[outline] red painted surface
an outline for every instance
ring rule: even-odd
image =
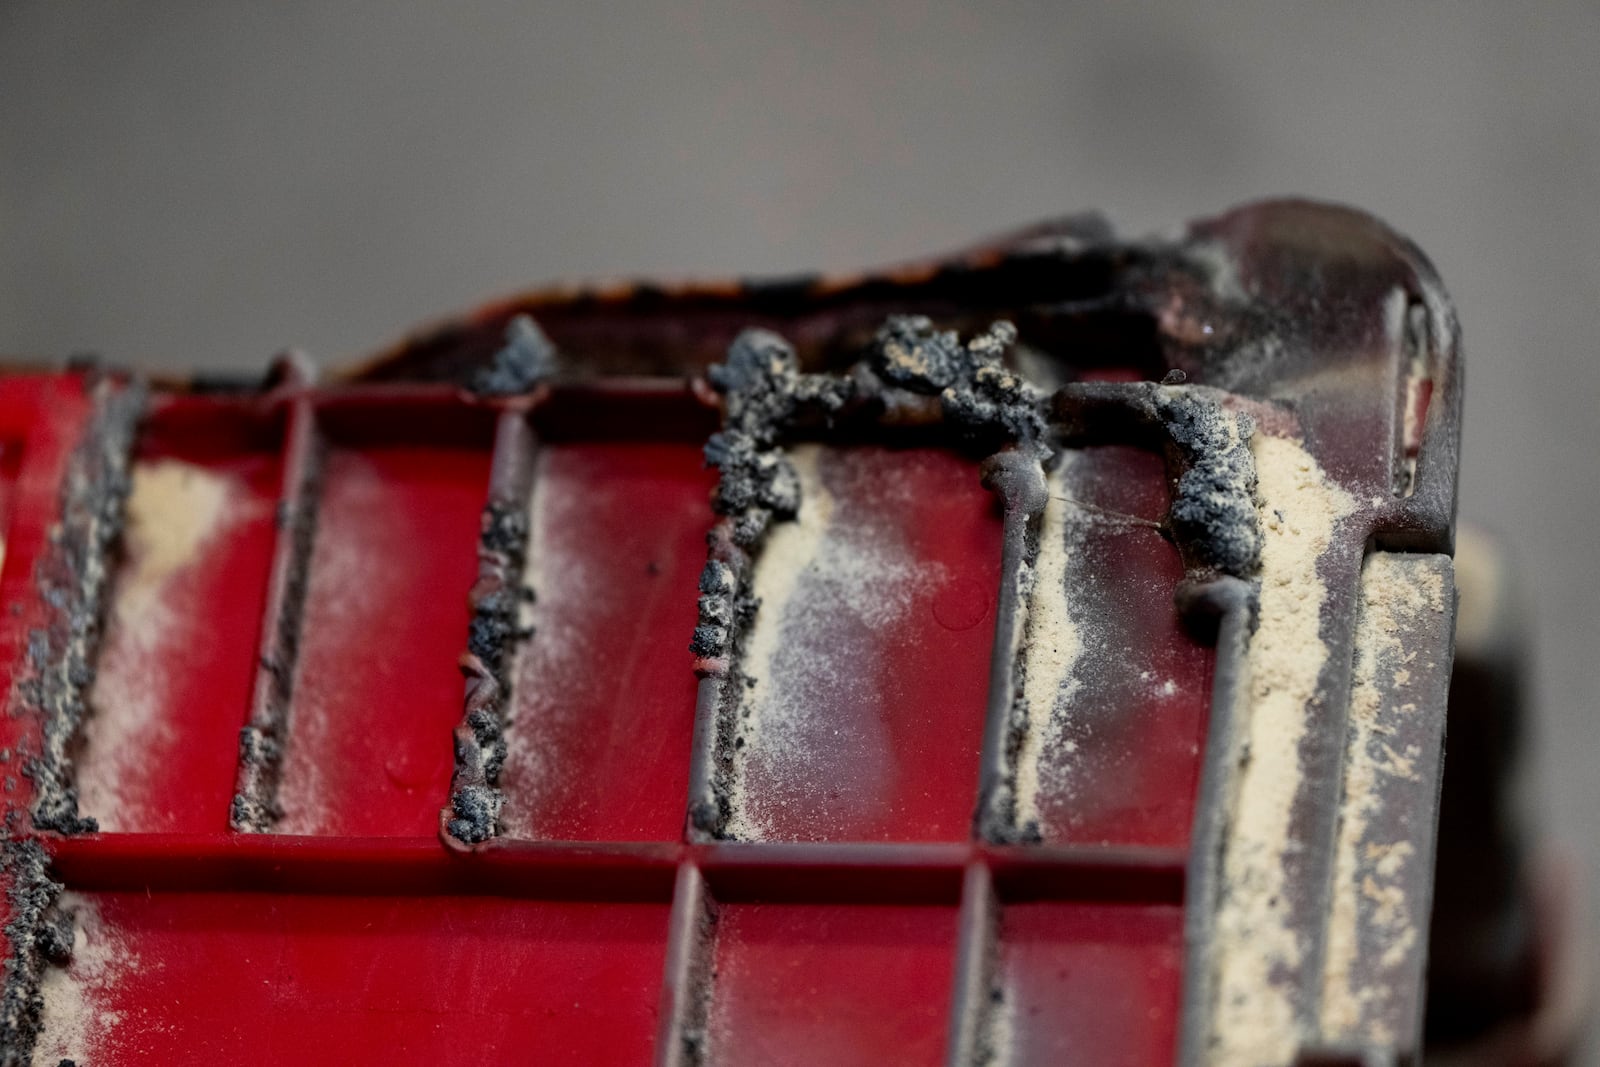
[[[818,475],[833,504],[820,549],[797,579],[766,690],[783,710],[767,712],[746,761],[746,804],[764,839],[789,841],[962,840],[969,836],[981,748],[1000,559],[1001,523],[993,497],[981,484],[976,463],[949,451],[865,447],[821,450]]]
[[[93,1053],[90,1063],[344,1064],[377,1062],[476,1065],[536,1061],[556,1063],[645,1063],[654,1039],[669,909],[659,904],[598,904],[485,897],[108,892],[77,895],[70,906],[88,910],[88,944],[78,950],[77,976],[97,1010],[76,1044],[42,1050],[61,1057]]]
[[[8,666],[7,688],[27,674],[23,663],[29,632],[42,624],[46,614],[34,582],[35,568],[48,547],[49,531],[59,516],[60,486],[72,448],[76,444],[91,407],[82,377],[71,375],[20,375],[0,377],[0,440],[7,456],[0,468],[0,479],[6,481],[5,554],[0,573],[0,663]],[[31,806],[33,791],[20,766],[27,754],[38,750],[39,728],[35,719],[10,715],[16,700],[8,691],[8,714],[0,716],[0,752],[11,753],[6,766],[0,766],[0,781],[8,804]]]
[[[505,839],[471,855],[449,851],[436,837],[462,705],[461,655],[489,470],[488,413],[421,394],[345,396],[322,419],[326,454],[276,834],[240,835],[226,829],[238,730],[247,715],[283,472],[283,402],[194,398],[162,401],[141,437],[141,461],[182,460],[231,481],[241,511],[166,581],[169,625],[153,635],[108,631],[102,684],[156,692],[168,734],[134,734],[114,833],[45,841],[87,938],[67,972],[49,972],[79,1016],[47,1022],[45,1052],[95,1063],[651,1063],[674,977],[666,951],[677,868],[699,866],[722,902],[706,948],[713,966],[705,1048],[710,1064],[943,1063],[955,994],[962,870],[991,864],[1006,893],[1040,900],[1003,906],[999,979],[1014,1000],[1021,1062],[1170,1063],[1179,966],[1179,894],[1210,660],[1175,628],[1170,589],[1181,573],[1170,545],[1150,531],[1093,527],[1082,549],[1113,645],[1103,653],[1128,671],[1087,692],[1108,725],[1087,746],[1103,756],[1075,808],[1045,806],[1052,842],[1159,846],[1148,852],[1000,852],[970,841],[1000,563],[1000,518],[972,460],[951,451],[854,448],[825,458],[820,473],[834,501],[830,536],[867,551],[856,604],[894,599],[893,612],[836,611],[813,630],[827,664],[859,673],[848,688],[781,664],[772,680],[814,713],[790,741],[787,777],[753,775],[750,794],[772,831],[766,844],[683,844],[696,687],[688,647],[711,513],[698,443],[567,439],[543,444],[535,475],[536,633],[515,666]],[[87,410],[76,380],[0,381],[0,517],[9,539],[0,585],[0,653],[12,668],[41,612],[31,572],[57,511],[59,477]],[[1155,517],[1165,505],[1159,462],[1149,454],[1107,448],[1083,459],[1078,495],[1102,508]],[[0,717],[4,748],[37,735],[33,719]],[[819,571],[808,571],[795,596],[828,607]],[[27,804],[27,779],[0,768],[11,805]],[[1176,692],[1152,695],[1143,671],[1174,681]]]
[[[146,445],[136,460],[135,483],[148,476],[208,483],[223,498],[220,511],[188,556],[158,578],[140,583],[138,562],[125,556],[116,573],[96,681],[94,717],[77,767],[82,811],[99,819],[102,830],[149,832],[219,832],[226,828],[235,779],[237,735],[248,716],[267,581],[276,535],[274,515],[282,477],[275,439],[228,441],[213,426],[185,427],[177,417],[146,427]]]
[[[1171,1062],[1175,1051],[1182,950],[1182,910],[1177,906],[1071,902],[1010,904],[1003,908],[1001,923],[1000,980],[1004,993],[1003,1012],[1014,1040],[1014,1063],[1021,1067],[1044,1067],[1056,1064],[1093,1064],[1097,1067],[1143,1067]]]
[[[699,448],[690,444],[589,442],[546,446],[541,452],[535,476],[532,541],[535,554],[533,636],[518,653],[507,761],[502,777],[507,836],[575,840],[676,840],[682,831],[695,703],[695,677],[685,668],[688,643],[696,621],[695,604],[714,474],[705,469]]]
[[[0,670],[8,671],[0,748],[6,843],[0,878],[31,874],[19,838],[44,848],[86,935],[70,967],[46,966],[46,1046],[80,1063],[645,1062],[698,1048],[716,1064],[940,1062],[956,1009],[988,1017],[1001,1061],[1149,1067],[1172,1062],[1180,979],[1186,850],[1210,679],[1209,655],[1178,628],[1170,597],[1181,573],[1173,548],[1144,523],[1165,510],[1168,488],[1155,453],[1103,447],[1079,456],[1068,489],[1096,515],[1075,542],[1070,600],[1089,623],[1069,739],[1044,759],[1043,846],[970,840],[1000,557],[1000,524],[970,456],[852,447],[822,468],[839,539],[873,545],[862,567],[799,571],[793,602],[815,609],[775,645],[814,647],[760,667],[800,715],[783,725],[742,781],[750,843],[682,842],[691,600],[675,601],[699,565],[693,504],[708,482],[692,454],[718,417],[704,381],[685,381],[752,323],[783,330],[809,366],[848,362],[886,312],[921,312],[962,327],[1016,311],[1028,344],[1072,379],[1151,380],[1177,369],[1199,386],[1224,386],[1303,438],[1324,472],[1359,501],[1336,556],[1354,562],[1363,540],[1410,552],[1449,550],[1460,392],[1454,332],[1432,272],[1399,236],[1343,208],[1280,201],[1196,224],[1173,252],[1102,244],[1081,258],[1057,226],[951,260],[864,278],[761,286],[621,287],[510,300],[418,334],[370,372],[315,388],[298,360],[280,364],[260,391],[158,398],[142,448],[241,476],[260,505],[287,420],[294,467],[330,447],[289,727],[280,834],[234,834],[212,818],[255,637],[259,531],[220,539],[169,590],[214,627],[179,627],[156,644],[165,715],[183,731],[165,756],[136,740],[127,829],[202,829],[52,837],[31,827],[28,761],[38,756],[40,720],[21,692],[30,635],[52,618],[34,578],[60,512],[62,475],[90,411],[86,374],[0,376]],[[577,489],[594,505],[544,531],[594,593],[550,598],[578,616],[547,628],[583,651],[524,682],[523,731],[542,761],[514,773],[511,811],[526,836],[467,851],[437,838],[464,688],[457,670],[495,421],[523,417],[548,447],[546,497]],[[564,353],[561,380],[501,401],[469,396],[445,379],[493,359],[513,314],[537,314]],[[1297,806],[1296,833],[1314,846],[1333,839],[1334,803]],[[1419,345],[1395,344],[1394,292],[1429,310]],[[120,634],[102,658],[108,685],[155,691],[132,675]],[[1318,862],[1286,867],[1291,903],[1321,900]],[[1241,281],[1243,300],[1193,274],[1194,253]],[[1344,738],[1329,730],[1302,743],[1309,760],[1337,759]],[[1396,458],[1418,460],[1416,493],[1393,496]],[[274,600],[287,588],[289,547],[276,531]],[[880,394],[901,430],[927,411]],[[1409,433],[1395,386],[1415,372]],[[505,483],[518,483],[520,452],[496,465]],[[1333,585],[1327,621],[1351,618]]]
[[[1040,808],[1041,831],[1049,842],[1185,847],[1189,839],[1209,708],[1214,653],[1185,630],[1173,596],[1185,573],[1177,548],[1147,524],[1163,519],[1169,502],[1165,469],[1159,454],[1125,446],[1102,446],[1073,452],[1066,488],[1081,508],[1069,513],[1067,606],[1085,637],[1075,672],[1077,687],[1064,705],[1069,722],[1056,745],[1042,752]]]
[[[709,1025],[711,1064],[813,1065],[940,1064],[944,1058],[947,1010],[957,931],[955,908],[927,907],[732,904],[721,907],[716,931],[716,968]]]
[[[452,771],[451,730],[460,717],[462,682],[455,663],[464,646],[468,614],[466,592],[476,574],[476,545],[488,479],[490,453],[468,449],[389,446],[363,449],[337,447],[326,457],[281,795],[284,812],[280,832],[348,835],[431,835]]]

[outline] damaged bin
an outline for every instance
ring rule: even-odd
[[[1409,1062],[1418,1056],[1455,592],[1451,557],[1460,392],[1455,320],[1431,267],[1409,243],[1361,213],[1275,201],[1194,224],[1175,239],[1125,242],[1085,219],[1043,227],[953,259],[859,278],[532,294],[441,324],[326,382],[300,357],[284,357],[261,384],[145,383],[116,371],[16,372],[0,382],[0,655],[11,673],[0,742],[6,801],[4,1063],[352,1062],[861,1063],[1192,1065]]]

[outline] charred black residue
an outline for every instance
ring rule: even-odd
[[[878,334],[872,370],[887,383],[910,391],[939,397],[946,421],[968,434],[983,436],[993,443],[1041,444],[1045,435],[1046,394],[1003,363],[1003,358],[1016,341],[1018,332],[1010,322],[995,322],[986,330],[962,344],[955,332],[936,330],[931,320],[920,316],[898,316],[889,318]]]
[[[261,657],[257,701],[250,723],[240,730],[235,794],[230,804],[230,826],[241,832],[268,832],[282,814],[278,791],[286,745],[304,606],[309,586],[311,559],[317,525],[317,504],[321,483],[321,447],[311,444],[306,447],[294,501],[280,501],[275,514],[278,527],[288,539],[288,560],[275,606],[269,647]]]
[[[1256,473],[1249,443],[1254,424],[1247,415],[1227,409],[1221,391],[1177,383],[1074,383],[1055,393],[1051,432],[1067,439],[1097,442],[1133,440],[1165,450],[1172,497],[1163,531],[1176,543],[1190,580],[1183,588],[1222,576],[1251,579],[1259,568],[1262,543],[1256,504]],[[1005,578],[995,660],[1009,665],[1005,681],[992,689],[983,794],[976,815],[976,832],[985,839],[1005,843],[1038,843],[1042,833],[1035,819],[1020,820],[1017,798],[1019,760],[1038,719],[1025,694],[1031,665],[1027,621],[1039,596],[1060,596],[1061,590],[1036,589],[1034,569],[1040,551],[1040,521],[1048,496],[1043,465],[1021,449],[997,454],[986,464],[985,479],[1007,504]]]
[[[1168,518],[1171,534],[1193,580],[1221,576],[1251,579],[1259,569],[1262,541],[1256,498],[1257,475],[1249,443],[1255,428],[1250,415],[1226,407],[1226,393],[1204,386],[1144,382],[1136,383],[1084,383],[1066,387],[1056,396],[1056,413],[1066,433],[1092,433],[1113,424],[1159,429],[1168,453],[1173,489]]]
[[[724,396],[724,428],[710,438],[705,449],[706,462],[720,471],[712,506],[721,519],[708,537],[709,558],[700,578],[699,617],[691,645],[701,674],[719,674],[726,670],[736,637],[756,610],[749,589],[751,559],[774,520],[793,519],[800,507],[800,479],[780,446],[783,434],[800,424],[825,421],[838,413],[853,396],[854,384],[850,379],[800,374],[794,350],[780,336],[754,329],[741,334],[729,350],[726,363],[709,368],[710,384]]]
[[[507,753],[505,704],[510,691],[509,676],[517,642],[531,635],[520,625],[521,608],[532,594],[522,585],[530,522],[525,502],[507,498],[492,499],[483,510],[479,549],[479,575],[469,595],[472,612],[467,649],[460,666],[467,683],[463,720],[454,733],[455,765],[447,832],[459,841],[474,845],[497,835],[503,798],[497,785]]]
[[[1255,574],[1262,544],[1255,504],[1255,469],[1248,445],[1252,427],[1249,417],[1227,410],[1217,389],[1153,383],[1069,385],[1056,394],[1053,426],[1047,394],[1004,364],[1017,332],[1007,323],[998,323],[964,344],[954,332],[937,330],[926,317],[891,317],[878,334],[873,370],[885,383],[939,399],[944,421],[972,441],[996,452],[985,462],[984,483],[1002,499],[1006,512],[1005,577],[995,656],[1010,665],[1005,681],[992,690],[983,795],[976,816],[978,834],[989,840],[1024,843],[1040,841],[1040,829],[1032,819],[1019,825],[1016,796],[1017,763],[1030,731],[1036,728],[1024,694],[1030,662],[1022,627],[1033,595],[1033,567],[1039,551],[1039,522],[1048,498],[1045,474],[1057,431],[1092,437],[1127,435],[1154,437],[1168,453],[1174,493],[1167,524],[1192,577]]]
[[[470,391],[482,396],[502,397],[526,393],[550,375],[555,368],[557,357],[556,347],[532,318],[526,315],[517,315],[507,326],[505,344],[493,356],[488,366],[475,368],[466,383]]]
[[[40,843],[32,839],[10,839],[0,842],[0,878],[8,882],[7,896],[10,918],[3,932],[10,951],[0,989],[0,1067],[27,1067],[42,1027],[44,1004],[41,986],[46,967],[65,964],[70,958],[74,933],[72,919],[56,908],[63,887],[48,876],[48,856]]]
[[[780,445],[784,436],[800,427],[826,425],[856,397],[857,383],[853,378],[800,373],[795,351],[783,338],[764,330],[748,330],[735,339],[724,363],[709,368],[708,381],[724,397],[724,426],[705,445],[706,462],[720,471],[712,506],[720,518],[708,537],[708,560],[700,579],[697,623],[690,645],[697,673],[724,681],[718,704],[710,798],[703,798],[693,805],[690,818],[701,832],[721,836],[727,823],[740,697],[746,678],[736,665],[738,647],[758,608],[751,592],[753,560],[773,520],[793,519],[800,507],[800,479]]]
[[[758,544],[772,519],[790,519],[799,511],[799,478],[779,445],[781,436],[801,424],[822,422],[837,414],[854,394],[854,383],[849,378],[800,374],[795,350],[782,338],[763,329],[743,332],[730,347],[725,363],[708,368],[709,382],[725,399],[724,429],[710,437],[705,450],[707,463],[720,471],[714,501],[717,513],[734,519],[734,541],[745,548]]]
[[[705,563],[698,582],[698,619],[689,650],[699,659],[709,661],[726,657],[730,649],[736,622],[741,620],[745,614],[736,602],[738,580],[732,565],[714,558]]]
[[[1156,410],[1179,457],[1180,469],[1169,512],[1173,533],[1190,570],[1203,569],[1234,577],[1250,577],[1259,569],[1263,538],[1256,505],[1257,476],[1249,441],[1255,427],[1247,415],[1224,410],[1218,395],[1209,390],[1170,386],[1153,389]]]
[[[974,451],[995,453],[984,479],[1020,517],[1018,530],[1045,504],[1042,463],[1049,457],[1046,393],[1005,364],[1017,335],[1010,323],[997,321],[965,342],[921,316],[888,318],[864,353],[865,359],[841,375],[802,375],[793,347],[772,333],[754,330],[742,334],[729,350],[726,362],[707,372],[712,386],[724,396],[725,427],[708,441],[706,459],[721,472],[713,507],[722,518],[708,537],[709,559],[701,578],[698,622],[691,646],[701,678],[716,679],[706,790],[690,808],[694,828],[712,836],[725,836],[735,780],[744,689],[750,682],[741,664],[742,642],[760,606],[751,595],[754,563],[771,523],[795,518],[800,508],[800,480],[781,447],[785,439],[848,422],[911,430]]]
[[[748,331],[731,347],[726,363],[710,369],[710,383],[725,397],[725,427],[707,443],[707,461],[722,472],[713,503],[721,519],[708,538],[709,556],[700,584],[697,626],[691,644],[698,674],[721,680],[715,692],[706,787],[690,809],[693,826],[712,837],[725,835],[736,778],[743,691],[749,680],[741,663],[742,640],[760,608],[751,594],[755,558],[772,523],[793,518],[800,510],[800,483],[781,446],[794,433],[866,413],[883,426],[926,420],[911,400],[930,397],[946,440],[987,454],[982,478],[1005,506],[1005,575],[996,653],[1011,665],[1005,681],[992,691],[984,795],[977,813],[977,832],[988,840],[1038,842],[1038,826],[1017,824],[1015,775],[1018,756],[1034,723],[1024,697],[1028,659],[1020,626],[1027,613],[1042,514],[1049,496],[1045,470],[1060,436],[1096,440],[1136,438],[1166,450],[1173,496],[1165,529],[1178,546],[1191,578],[1255,575],[1261,550],[1249,416],[1226,407],[1226,395],[1215,389],[1178,383],[1077,383],[1050,395],[1006,364],[1017,334],[1008,322],[998,322],[967,340],[920,316],[899,316],[883,323],[865,363],[842,375],[804,375],[789,344],[767,331]]]
[[[69,458],[60,493],[60,520],[52,530],[49,548],[35,571],[39,595],[48,613],[44,625],[29,634],[25,679],[16,688],[22,712],[41,719],[41,752],[24,766],[35,787],[33,818],[36,827],[68,834],[96,831],[95,819],[80,816],[71,760],[89,710],[86,697],[93,683],[115,548],[121,530],[130,483],[130,456],[137,427],[145,406],[146,392],[142,385],[94,375],[87,386],[93,391],[94,409],[84,436]]]
[[[698,798],[691,804],[690,819],[696,829],[712,836],[724,836],[731,810],[735,752],[741,743],[738,726],[742,693],[750,680],[738,662],[744,638],[754,620],[759,603],[751,593],[753,561],[747,549],[736,543],[732,534],[734,519],[722,518],[707,536],[709,558],[700,577],[697,623],[689,649],[695,656],[695,671],[703,678],[717,678],[721,684],[715,700],[709,795]]]

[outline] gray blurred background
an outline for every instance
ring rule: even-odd
[[[1462,514],[1505,535],[1525,566],[1538,622],[1539,804],[1594,872],[1600,804],[1600,565],[1596,561],[1600,372],[1594,368],[1600,266],[1600,7],[1571,5],[1132,5],[1074,10],[1063,5],[781,4],[117,5],[0,3],[0,355],[56,358],[86,348],[144,367],[256,368],[289,343],[332,363],[378,346],[421,321],[544,279],[626,274],[710,275],[857,267],[941,250],[1042,217],[1092,206],[1137,233],[1263,195],[1295,192],[1371,209],[1414,238],[1436,261],[1461,311],[1469,360]]]

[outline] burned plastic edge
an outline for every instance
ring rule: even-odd
[[[96,831],[96,820],[80,815],[73,777],[73,755],[90,710],[87,700],[93,681],[115,553],[125,515],[135,434],[149,397],[143,383],[94,373],[84,383],[93,396],[93,410],[81,440],[70,455],[60,490],[60,518],[50,533],[50,543],[34,574],[38,594],[48,613],[45,624],[29,633],[24,676],[14,687],[15,710],[39,718],[42,750],[24,763],[24,773],[34,781],[33,824],[38,829],[70,834]]]
[[[553,289],[508,297],[411,335],[365,364],[339,374],[343,382],[461,381],[498,356],[508,324],[521,315],[537,315],[552,338],[586,355],[573,373],[695,375],[720,358],[738,330],[755,325],[783,332],[795,342],[803,370],[843,372],[887,315],[917,312],[969,330],[998,317],[1016,321],[1023,343],[1089,354],[1115,350],[1153,377],[1182,370],[1192,381],[1262,400],[1309,388],[1309,376],[1360,365],[1361,332],[1381,328],[1389,294],[1404,293],[1399,341],[1405,349],[1389,403],[1420,415],[1414,441],[1398,416],[1384,492],[1397,488],[1379,520],[1379,541],[1395,551],[1449,551],[1455,507],[1460,405],[1459,325],[1434,267],[1416,245],[1371,215],[1341,205],[1298,199],[1268,199],[1245,204],[1155,238],[1120,237],[1101,221],[1082,216],[1034,226],[945,256],[855,275],[665,285],[647,282]]]
[[[1185,975],[1179,1063],[1199,1063],[1207,1061],[1212,973],[1208,951],[1215,934],[1222,850],[1233,815],[1231,793],[1241,740],[1233,712],[1245,670],[1245,650],[1255,623],[1255,582],[1215,568],[1214,561],[1184,550],[1188,576],[1179,591],[1179,608],[1192,625],[1216,629],[1217,659],[1210,727],[1192,847],[1185,935],[1189,962]],[[1325,885],[1299,923],[1307,942],[1306,981],[1296,997],[1301,1004],[1301,1051],[1308,1056],[1325,1047],[1316,1018],[1325,1001],[1324,972],[1329,936],[1325,909],[1338,897],[1333,878],[1337,861],[1333,837],[1341,823],[1339,803],[1320,806],[1321,821],[1328,822],[1328,847],[1307,858],[1307,886]],[[1351,658],[1359,653],[1353,628],[1357,610],[1335,591],[1331,629],[1324,627],[1331,655],[1319,678],[1325,704],[1342,712],[1309,733],[1303,748],[1328,749],[1330,782],[1343,794],[1347,757],[1344,722],[1348,715]],[[1101,437],[1119,421],[1101,416],[1152,413],[1138,395],[1152,388],[1146,383],[1105,386],[1097,384],[1066,387],[1056,397],[1066,433]],[[1362,1062],[1409,1062],[1417,1048],[1416,1035],[1400,1032],[1420,1025],[1420,1004],[1415,993],[1390,984],[1397,1004],[1383,1025],[1368,1026]],[[1383,967],[1409,967],[1420,991],[1422,950],[1417,932],[1425,928],[1428,885],[1413,885],[1419,913],[1402,965],[1390,950]],[[1423,868],[1431,864],[1431,808],[1425,803],[1409,814],[1423,823],[1413,827],[1400,815]],[[1377,507],[1340,536],[1340,541],[1359,540],[1362,527],[1381,539],[1382,524],[1394,514]],[[1335,572],[1328,575],[1337,588],[1344,553],[1336,550],[1322,558]],[[1026,546],[1027,524],[1011,522],[1007,542]],[[1443,724],[1440,699],[1428,707],[1434,729]],[[1423,759],[1437,786],[1437,751],[1430,765]],[[992,740],[1000,734],[991,730],[991,751],[1010,750]],[[1373,971],[1378,963],[1363,956],[1360,966]],[[1181,441],[1169,441],[1183,462]],[[1451,407],[1438,413],[1448,424]],[[1005,627],[999,628],[997,644],[1005,639]],[[1013,487],[1012,499],[1026,496]],[[1248,436],[1249,422],[1239,424]],[[995,664],[1006,662],[997,652]]]
[[[537,593],[523,584],[529,541],[529,505],[534,486],[535,441],[525,413],[507,409],[498,418],[489,492],[482,514],[478,553],[478,575],[469,592],[470,618],[467,648],[459,661],[465,684],[463,719],[453,732],[454,765],[448,806],[440,812],[441,839],[458,847],[482,844],[499,834],[503,799],[498,779],[507,754],[506,728],[516,648],[534,634],[521,623],[522,609]]]
[[[958,250],[954,254],[839,276],[812,273],[724,280],[678,281],[643,279],[550,287],[506,296],[478,308],[429,323],[336,375],[339,380],[368,382],[402,380],[466,381],[501,349],[508,325],[520,315],[536,318],[557,341],[572,322],[605,321],[622,324],[622,333],[674,318],[710,328],[675,335],[676,347],[693,346],[709,357],[693,366],[632,368],[632,373],[702,373],[745,327],[758,326],[787,333],[813,312],[831,313],[858,305],[873,305],[862,341],[867,342],[882,320],[923,291],[934,292],[942,305],[974,305],[970,289],[994,279],[993,291],[1010,297],[1019,287],[1051,302],[1102,298],[1120,247],[1110,226],[1098,215],[1083,213],[1041,222]],[[991,301],[990,318],[1002,316],[1000,300]]]

